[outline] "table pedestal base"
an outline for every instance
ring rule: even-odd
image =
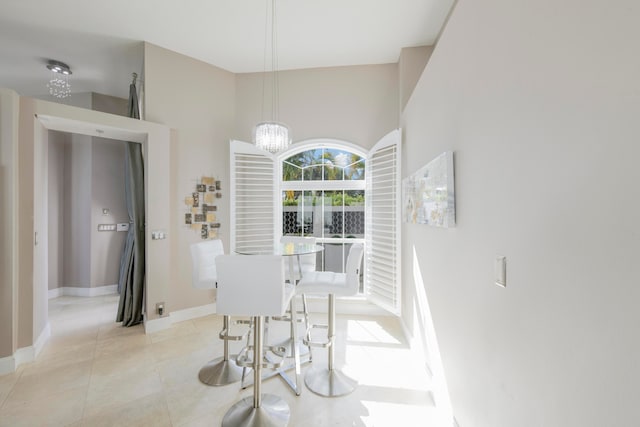
[[[290,410],[286,402],[282,399],[274,395],[268,394],[262,394],[260,407],[256,408],[253,406],[254,398],[250,397],[243,399],[232,406],[225,415],[222,421],[222,427],[282,427],[287,426],[290,418]]]

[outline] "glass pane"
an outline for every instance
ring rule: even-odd
[[[298,181],[302,180],[303,171],[301,167],[295,164],[291,163],[285,160],[282,165],[283,171],[283,175],[282,177],[283,181]]]
[[[365,216],[364,195],[364,191],[360,190],[354,190],[352,191],[326,191],[322,193],[323,206],[324,238],[364,238]]]
[[[343,203],[343,191],[340,190],[336,191],[322,191],[323,224],[324,236],[326,238],[340,238],[344,237],[343,223],[342,219]]]
[[[326,148],[309,150],[293,155],[283,161],[283,181],[294,181],[301,180],[303,176],[305,180],[364,180],[364,174],[365,162],[363,158],[347,151]]]
[[[365,180],[365,160],[358,156],[352,155],[359,159],[353,163],[349,164],[345,169],[345,180]]]
[[[283,222],[283,229],[282,231],[283,235],[301,235],[302,229],[301,206],[298,206],[302,199],[300,198],[302,192],[298,191],[291,191],[282,191]]]
[[[303,207],[301,212],[302,222],[302,235],[307,236],[305,235],[314,236],[314,196],[312,191],[304,191],[304,196],[302,202]]]

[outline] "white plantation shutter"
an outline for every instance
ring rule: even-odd
[[[370,301],[399,316],[401,307],[400,254],[401,247],[400,234],[401,185],[400,166],[401,131],[397,129],[388,134],[377,143],[370,152],[367,160],[366,171],[367,192],[365,198],[367,207],[366,215],[365,287],[367,296]]]
[[[252,144],[239,141],[231,141],[230,149],[231,213],[230,217],[231,234],[231,250],[251,253],[273,250],[275,239],[275,204],[277,200],[275,193],[277,186],[275,179],[275,160],[271,154],[258,149]]]

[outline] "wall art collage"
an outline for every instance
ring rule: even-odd
[[[188,210],[185,214],[185,225],[189,226],[192,230],[199,231],[202,239],[212,239],[218,237],[218,231],[221,224],[218,222],[216,213],[217,211],[216,200],[222,197],[220,181],[212,177],[202,177],[196,185],[193,192],[189,196],[185,197],[185,204]]]

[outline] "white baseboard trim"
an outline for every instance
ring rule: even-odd
[[[12,356],[5,357],[0,359],[0,375],[11,373],[16,371],[19,366],[23,364],[35,361],[38,356],[51,335],[51,326],[48,321],[45,327],[35,341],[34,345],[18,349]]]
[[[205,316],[216,313],[216,304],[213,303],[204,305],[170,312],[168,316],[144,321],[145,333],[148,334],[170,328],[172,324]],[[389,316],[392,314],[379,307],[361,298],[340,298],[336,300],[336,313],[350,315]],[[327,313],[327,298],[317,297],[307,297],[309,313]],[[302,306],[299,300],[297,305]]]
[[[174,311],[163,317],[145,321],[144,325],[146,334],[157,332],[169,328],[172,324],[205,316],[216,313],[216,304],[214,303],[204,305],[180,310]]]
[[[216,304],[214,303],[204,305],[175,311],[170,313],[171,324],[192,319],[202,317],[216,313]]]
[[[34,344],[34,361],[38,356],[44,347],[44,346],[49,339],[51,335],[51,325],[49,321],[48,321],[45,327],[40,334],[36,340]]]
[[[384,316],[393,316],[389,312],[372,303],[361,298],[336,298],[336,314],[353,315]],[[310,313],[327,313],[328,309],[328,301],[327,297],[307,297],[308,309]],[[298,300],[298,306],[302,305]]]
[[[400,317],[400,322],[403,334],[406,341],[407,342],[412,353],[417,355],[417,358],[423,361],[423,366],[426,372],[430,379],[433,379],[433,374],[427,355],[424,354],[426,350],[422,342],[416,337],[410,331],[404,319],[405,318]]]
[[[51,299],[59,297],[63,295],[63,289],[65,288],[60,287],[59,288],[49,289],[48,292],[48,299]]]
[[[171,320],[170,316],[166,316],[160,318],[149,320],[144,319],[144,324],[145,334],[149,334],[161,331],[170,328],[171,324]]]
[[[11,373],[16,371],[17,367],[15,361],[15,357],[13,356],[9,356],[1,358],[0,359],[0,375],[3,375]]]
[[[108,285],[96,287],[78,287],[66,286],[48,290],[48,298],[50,299],[62,296],[67,296],[90,297],[107,295],[116,294],[118,284]]]

